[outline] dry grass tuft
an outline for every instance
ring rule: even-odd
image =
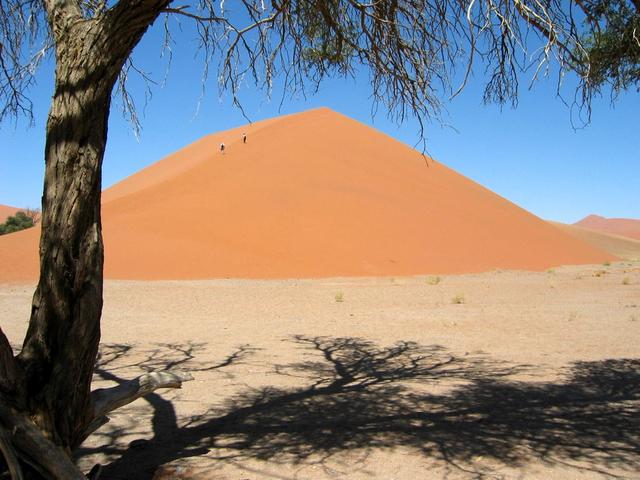
[[[456,294],[452,299],[452,304],[464,304],[465,302],[465,298],[463,294]]]

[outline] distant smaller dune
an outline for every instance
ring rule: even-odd
[[[4,223],[7,219],[9,217],[15,215],[16,211],[17,212],[21,210],[18,208],[6,205],[0,204],[0,223]]]
[[[605,233],[579,226],[576,224],[571,225],[555,222],[548,222],[562,230],[566,233],[594,247],[626,260],[636,260],[640,259],[640,241],[627,237]]]
[[[616,218],[607,218],[596,215],[590,215],[575,223],[574,225],[596,231],[640,240],[640,219]]]

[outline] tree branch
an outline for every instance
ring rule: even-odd
[[[178,372],[164,371],[145,374],[133,380],[121,384],[111,388],[99,389],[92,392],[92,398],[94,406],[94,419],[101,419],[109,413],[114,410],[130,403],[160,388],[181,388],[183,382],[193,380],[192,375],[186,372]]]
[[[105,22],[114,28],[110,33],[116,32],[120,35],[135,31],[141,30],[140,35],[153,23],[158,16],[171,2],[171,0],[120,0],[117,4],[108,11],[106,17]]]
[[[75,24],[83,19],[82,11],[77,1],[73,0],[43,0],[48,20],[55,39],[67,34]]]
[[[17,455],[13,447],[9,433],[0,425],[0,451],[3,455],[11,476],[11,480],[23,480],[24,478],[21,467],[19,463]]]
[[[164,371],[162,372],[154,372],[145,374],[133,380],[128,381],[114,387],[103,389],[99,389],[92,392],[92,399],[94,407],[94,412],[93,419],[86,428],[81,442],[98,429],[109,421],[108,414],[113,411],[138,399],[160,388],[181,388],[183,382],[193,380],[192,375],[186,372],[172,371]]]
[[[0,403],[0,422],[6,431],[12,432],[10,441],[18,457],[42,474],[46,478],[73,480],[86,480],[86,478],[74,464],[65,451],[46,438],[34,424],[10,408]]]
[[[8,392],[12,392],[15,390],[16,382],[18,375],[18,366],[14,357],[12,348],[1,328],[0,329],[0,391]]]
[[[170,8],[168,7],[162,10],[162,13],[172,14],[176,14],[184,16],[190,18],[199,22],[220,22],[228,24],[228,20],[226,18],[215,15],[206,16],[202,16],[192,13],[188,11],[189,5],[179,6],[181,7]]]

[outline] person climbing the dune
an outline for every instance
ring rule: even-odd
[[[247,137],[246,133],[243,133],[243,142],[245,145],[247,141]]]
[[[226,144],[222,143],[220,145],[220,151],[223,155],[225,150],[225,145]]]

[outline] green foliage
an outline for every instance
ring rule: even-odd
[[[19,211],[13,216],[8,217],[4,224],[0,224],[0,235],[11,233],[22,230],[28,228],[33,227],[34,223],[32,218],[28,217],[25,212]]]
[[[636,6],[630,5],[627,0],[590,0],[584,4],[588,34],[584,35],[582,41],[589,61],[584,65],[588,67],[587,78],[593,88],[597,89],[606,83],[610,83],[616,93],[634,86],[640,89],[640,12]]]
[[[301,57],[306,64],[308,70],[316,70],[321,76],[334,69],[344,74],[349,71],[352,57],[355,53],[354,45],[357,41],[358,27],[344,11],[346,7],[336,0],[317,0],[308,2],[299,2],[298,18],[303,22],[302,26],[305,46],[302,50]]]

